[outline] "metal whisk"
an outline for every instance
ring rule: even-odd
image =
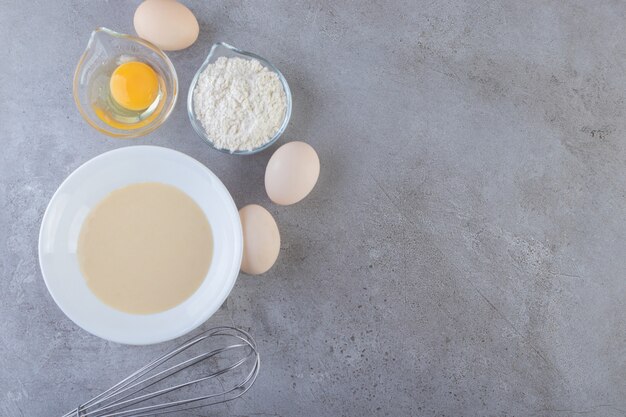
[[[151,416],[198,408],[230,401],[243,395],[254,383],[259,372],[260,360],[254,339],[245,331],[230,327],[219,327],[204,332],[182,344],[181,346],[151,362],[122,381],[85,403],[64,415],[63,417],[138,417]],[[187,390],[191,390],[190,398],[175,399]]]

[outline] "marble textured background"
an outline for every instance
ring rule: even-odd
[[[10,417],[57,416],[104,389],[172,344],[130,348],[101,340],[78,328],[62,314],[46,291],[37,262],[37,233],[47,202],[62,180],[83,162],[107,150],[141,143],[171,147],[198,158],[222,178],[239,206],[256,202],[270,209],[279,224],[283,241],[279,262],[264,277],[241,276],[228,301],[203,327],[234,323],[250,330],[259,341],[263,365],[257,385],[243,400],[213,410],[185,415],[276,416],[626,416],[626,4],[620,1],[504,1],[186,2],[201,21],[200,39],[188,50],[169,54],[178,71],[182,96],[171,118],[158,132],[134,141],[116,141],[96,133],[79,116],[71,97],[71,77],[92,29],[99,25],[130,33],[136,1],[0,2],[0,256],[0,415]],[[302,203],[286,208],[271,204],[263,189],[263,171],[272,151],[246,158],[224,155],[207,148],[190,128],[184,105],[190,79],[215,41],[224,41],[267,57],[283,71],[295,95],[292,121],[281,141],[305,140],[319,150],[323,174],[314,192]]]

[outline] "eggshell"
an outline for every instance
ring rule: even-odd
[[[268,163],[265,174],[265,188],[270,199],[275,203],[281,205],[288,205],[296,203],[300,201],[308,195],[314,187],[319,176],[320,168],[320,163],[318,155],[312,147],[306,143],[295,141],[286,144],[282,146],[273,154]]]
[[[258,205],[252,204],[244,207],[239,210],[243,233],[243,255],[241,269],[244,273],[255,275],[261,274],[269,270],[274,264],[279,254],[280,246],[280,236],[277,224],[271,214],[264,208]]]
[[[192,45],[197,39],[199,32],[199,27],[197,19],[189,9],[184,5],[174,0],[146,0],[136,9],[134,17],[134,25],[136,33],[142,38],[151,42],[161,49],[167,51],[174,51],[184,49]]]

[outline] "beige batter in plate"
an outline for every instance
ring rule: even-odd
[[[78,258],[82,274],[92,292],[107,305],[124,312],[136,314],[148,314],[161,312],[179,305],[196,291],[206,276],[212,259],[213,243],[210,225],[202,209],[185,193],[173,186],[153,182],[133,184],[113,191],[92,209],[82,226],[78,243]]]

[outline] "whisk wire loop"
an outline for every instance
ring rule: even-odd
[[[187,341],[172,351],[152,361],[118,383],[63,416],[64,417],[145,417],[215,405],[238,398],[247,392],[256,380],[260,366],[260,359],[254,339],[246,331],[232,327],[223,326],[208,330]],[[221,389],[190,398],[171,400],[155,404],[144,404],[158,397],[175,393],[185,388],[195,386],[213,379],[219,381]],[[197,365],[212,361],[216,363],[211,369],[201,368],[202,374],[190,380],[152,391],[146,391],[159,383]],[[193,347],[202,348],[203,352],[169,366],[165,363],[186,353]],[[207,349],[203,344],[227,341],[229,343],[213,349]],[[231,377],[226,389],[220,377]],[[226,365],[222,364],[226,359],[230,359]]]

